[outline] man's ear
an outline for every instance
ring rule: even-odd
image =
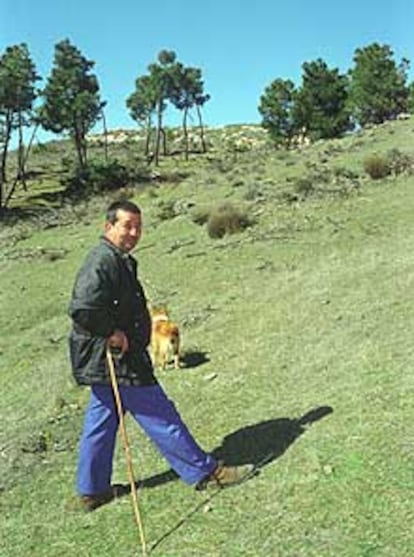
[[[111,229],[112,225],[113,224],[108,221],[106,221],[104,225],[104,231],[107,232]]]

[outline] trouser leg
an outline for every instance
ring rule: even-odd
[[[119,422],[112,391],[110,386],[92,386],[89,404],[85,416],[83,432],[80,443],[77,476],[77,489],[80,495],[89,495],[103,493],[110,488],[114,450],[117,430]]]
[[[213,457],[201,449],[182,420],[173,403],[167,397],[159,385],[147,387],[121,387],[121,395],[124,402],[124,406],[133,416],[169,463],[172,468],[181,478],[185,482],[191,485],[200,481],[210,474],[218,464]]]

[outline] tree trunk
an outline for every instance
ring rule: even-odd
[[[83,168],[84,166],[83,158],[82,153],[82,148],[80,144],[80,140],[76,137],[75,138],[75,144],[77,153],[78,163],[80,168]]]
[[[17,175],[13,182],[12,186],[5,197],[3,205],[4,209],[5,208],[7,207],[10,200],[13,195],[17,185],[19,182],[19,175]]]
[[[85,139],[82,135],[81,131],[79,129],[75,129],[74,138],[75,145],[78,158],[78,162],[81,169],[85,168],[86,166],[86,150]]]
[[[168,154],[167,151],[166,133],[164,128],[162,126],[161,130],[162,140],[163,151],[163,155],[166,156]]]
[[[157,167],[159,164],[160,141],[161,140],[162,118],[162,101],[158,103],[157,112],[157,121],[156,136],[155,141],[154,162]]]
[[[30,153],[37,130],[40,124],[38,123],[40,122],[36,122],[26,150],[26,154],[24,160],[24,168],[26,168],[26,165],[28,161]]]
[[[103,131],[104,133],[104,146],[105,160],[108,164],[108,132],[105,115],[104,110],[102,110]]]
[[[150,116],[147,120],[146,127],[146,131],[145,148],[144,146],[145,152],[145,156],[148,160],[150,153],[150,144],[152,133],[152,124]]]
[[[87,132],[82,123],[81,127],[80,136],[82,152],[83,163],[84,167],[86,167],[88,162],[87,151],[87,143],[86,136]]]
[[[2,186],[7,180],[6,171],[6,167],[8,152],[8,148],[11,136],[12,122],[12,115],[9,110],[6,115],[5,125],[4,142],[1,158],[0,178]]]
[[[87,150],[85,134],[86,134],[83,128],[82,121],[77,119],[76,115],[75,113],[73,121],[73,132],[72,137],[74,141],[77,154],[79,167],[83,170],[86,166],[87,162],[86,151]]]
[[[188,161],[189,159],[189,149],[188,132],[187,125],[188,107],[184,107],[183,118],[183,130],[184,136],[185,156],[185,160]]]
[[[1,160],[0,181],[0,208],[4,207],[3,206],[3,198],[5,197],[6,177],[6,164],[8,149],[8,144],[7,133],[6,136],[1,156]]]
[[[18,119],[18,132],[19,136],[18,151],[18,162],[17,177],[17,181],[20,181],[23,187],[24,191],[27,191],[27,186],[25,176],[25,153],[23,135],[23,128],[22,115],[19,110]]]
[[[199,121],[200,136],[202,147],[202,152],[205,153],[207,152],[207,149],[205,141],[204,132],[204,128],[202,119],[201,110],[199,105],[196,105],[197,113]]]
[[[21,168],[22,168],[23,176],[25,176],[26,169],[26,165],[28,160],[31,149],[37,130],[40,124],[37,122],[35,125],[30,139],[25,153],[23,158]],[[10,200],[15,190],[17,185],[20,180],[20,169],[19,171],[14,181],[12,186],[8,192],[4,199],[4,208],[7,207]],[[25,191],[27,191],[26,183],[24,183]],[[19,167],[20,168],[20,164]]]

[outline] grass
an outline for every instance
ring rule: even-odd
[[[150,480],[140,494],[147,539],[153,555],[165,557],[209,556],[346,557],[410,557],[414,551],[412,496],[414,485],[412,452],[414,300],[411,294],[414,271],[414,176],[402,176],[373,182],[363,175],[363,159],[372,152],[384,152],[393,147],[408,151],[413,133],[412,121],[393,123],[339,141],[321,142],[303,151],[284,154],[258,147],[254,152],[238,153],[233,162],[226,159],[217,146],[210,159],[165,162],[160,172],[178,170],[188,175],[180,183],[162,184],[135,194],[144,211],[145,231],[137,252],[141,277],[151,300],[167,302],[173,316],[182,326],[186,368],[157,374],[202,446],[209,450],[217,449],[232,463],[254,462],[261,473],[242,486],[217,493],[211,498],[167,477],[167,466],[133,421],[127,420],[136,474]],[[23,555],[50,556],[140,555],[140,545],[128,496],[87,516],[67,511],[66,502],[73,496],[78,440],[88,393],[72,383],[67,358],[66,337],[69,326],[66,310],[74,275],[83,257],[100,233],[105,199],[97,199],[80,209],[62,213],[54,228],[45,228],[43,218],[0,228],[0,294],[2,425],[0,436],[0,554],[10,557]],[[191,211],[211,204],[212,200],[243,205],[255,218],[257,224],[241,233],[214,240],[191,217]],[[296,180],[308,172],[310,162],[319,168],[342,166],[359,173],[359,187],[344,193],[330,184],[321,184],[305,199],[288,201]],[[117,446],[113,481],[126,482],[125,457]],[[159,202],[183,208],[169,219],[159,218]],[[46,255],[55,248],[63,250],[57,259]]]

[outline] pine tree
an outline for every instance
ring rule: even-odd
[[[24,169],[25,155],[23,141],[23,127],[32,125],[33,119],[34,102],[37,96],[35,85],[40,78],[37,74],[35,66],[31,58],[27,45],[23,43],[8,47],[0,59],[0,106],[1,140],[2,145],[1,154],[0,179],[0,209],[6,204],[12,192],[5,196],[6,166],[9,146],[13,131],[18,129],[19,135],[18,162],[19,166],[18,174],[24,181]]]
[[[362,126],[369,124],[379,124],[387,120],[394,119],[398,114],[407,110],[408,88],[406,84],[407,78],[408,60],[403,59],[398,66],[393,58],[393,50],[387,45],[381,45],[376,42],[366,47],[356,49],[354,56],[354,66],[350,71],[350,102],[355,120]]]
[[[185,156],[188,160],[189,152],[188,129],[187,123],[189,112],[192,108],[196,108],[199,120],[200,134],[202,144],[203,152],[206,151],[203,132],[203,125],[201,115],[201,107],[210,99],[210,95],[204,93],[204,86],[201,69],[192,67],[184,67],[181,63],[177,63],[173,76],[173,81],[169,99],[174,106],[179,110],[183,112],[183,117],[182,124],[185,141]]]
[[[41,123],[44,129],[57,133],[67,132],[74,142],[78,158],[79,167],[84,168],[87,164],[87,148],[86,135],[102,116],[102,110],[105,104],[100,100],[98,79],[91,72],[95,62],[86,59],[77,48],[66,39],[56,44],[55,49],[54,66],[42,94],[44,102],[40,110]]]
[[[285,80],[278,78],[273,81],[265,90],[263,95],[260,98],[260,103],[258,109],[262,117],[262,125],[269,133],[274,142],[278,146],[283,146],[289,149],[293,137],[297,131],[293,117],[293,113],[295,94],[295,86],[291,80]]]
[[[338,69],[329,69],[326,63],[321,58],[315,61],[305,62],[302,67],[303,69],[302,84],[296,96],[293,117],[297,128],[304,130],[307,136],[312,140],[340,137],[345,132],[351,128],[350,112],[348,108],[348,77],[340,74]]]

